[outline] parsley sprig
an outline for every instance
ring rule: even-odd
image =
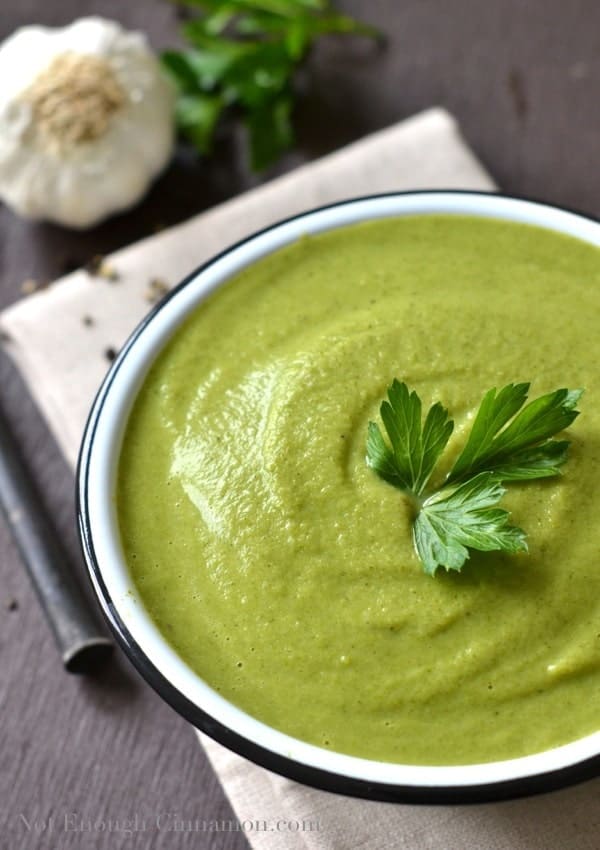
[[[367,442],[367,463],[381,478],[408,494],[415,508],[413,535],[415,547],[427,573],[434,575],[439,566],[459,572],[469,556],[469,548],[482,551],[501,550],[511,553],[527,550],[525,531],[509,523],[509,512],[497,506],[506,491],[501,482],[525,481],[558,475],[567,458],[568,441],[552,439],[555,435],[567,428],[580,413],[576,408],[583,390],[559,389],[527,403],[529,383],[509,384],[500,390],[490,389],[483,398],[466,443],[440,488],[429,494],[427,485],[445,449],[454,427],[447,410],[438,402],[430,408],[423,424],[421,399],[404,383],[394,380],[380,409],[381,418],[389,440],[387,444],[377,423],[369,422]]]
[[[183,134],[203,153],[210,153],[217,128],[222,120],[232,114],[241,118],[248,131],[252,169],[259,172],[276,160],[294,141],[292,111],[295,97],[294,75],[319,37],[331,34],[356,35],[380,39],[380,35],[374,28],[334,11],[330,0],[173,0],[181,5],[191,8],[195,16],[183,26],[183,34],[191,46],[184,50],[167,50],[161,55],[164,65],[177,84],[179,94],[176,107],[177,123]]]

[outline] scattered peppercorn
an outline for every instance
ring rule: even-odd
[[[149,281],[148,289],[146,291],[145,296],[146,300],[153,304],[169,291],[169,285],[161,278],[154,278]]]
[[[37,281],[33,279],[27,279],[22,282],[21,286],[21,290],[22,294],[27,295],[31,294],[36,291],[40,287]]]
[[[99,277],[112,282],[117,282],[120,278],[120,276],[116,269],[109,263],[105,259],[102,255],[95,255],[89,262],[85,264],[84,268],[91,277]]]

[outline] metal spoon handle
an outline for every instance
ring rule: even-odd
[[[102,634],[88,603],[75,581],[67,554],[61,542],[57,531],[50,520],[5,417],[0,407],[0,504],[26,567],[61,654],[65,668],[70,672],[88,672],[112,650],[111,642]]]

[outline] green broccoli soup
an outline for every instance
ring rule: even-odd
[[[213,293],[180,327],[153,365],[133,406],[122,445],[116,494],[122,546],[134,585],[158,628],[184,661],[220,694],[265,723],[298,738],[342,753],[391,762],[422,764],[463,764],[523,756],[571,741],[600,729],[600,333],[600,250],[583,242],[535,227],[461,216],[418,216],[369,222],[306,238],[256,263]],[[572,442],[560,477],[510,484],[502,501],[514,524],[527,531],[528,552],[472,552],[462,570],[426,574],[413,546],[411,506],[404,493],[380,478],[365,462],[368,422],[379,420],[379,407],[393,378],[406,382],[420,394],[424,412],[439,399],[456,423],[446,451],[455,458],[463,447],[485,391],[514,382],[531,382],[530,399],[562,387],[584,388],[580,417],[560,436]]]

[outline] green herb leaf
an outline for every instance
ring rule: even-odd
[[[431,407],[422,425],[421,399],[403,383],[394,380],[380,409],[381,418],[389,440],[388,445],[377,423],[369,422],[367,440],[367,463],[381,478],[409,495],[415,508],[413,534],[415,547],[427,573],[433,575],[439,566],[459,571],[469,556],[469,548],[482,551],[501,550],[511,553],[526,551],[525,533],[509,523],[509,513],[496,506],[504,494],[503,481],[524,481],[557,475],[567,458],[568,441],[551,439],[554,435],[568,427],[580,413],[575,408],[583,390],[560,389],[525,404],[530,384],[510,384],[499,390],[491,389],[484,396],[465,446],[440,489],[428,494],[424,491],[452,433],[453,423],[444,407],[438,402]]]
[[[179,98],[176,107],[176,113],[179,125],[183,132],[195,145],[202,152],[210,153],[214,129],[223,108],[223,101],[218,97],[207,95],[186,95]]]
[[[434,575],[438,567],[459,571],[469,557],[469,548],[483,551],[500,550],[515,553],[527,550],[525,534],[521,529],[509,524],[509,512],[495,507],[506,491],[490,473],[482,473],[451,491],[443,490],[426,500],[423,504],[414,523],[413,530],[415,546],[427,574]]]
[[[378,426],[374,423],[369,423],[367,462],[382,477],[404,490],[417,496],[421,494],[453,430],[453,423],[448,420],[448,411],[439,403],[431,406],[423,426],[421,419],[421,401],[416,392],[409,392],[407,384],[394,380],[388,391],[388,400],[382,403],[380,413],[392,447],[391,451],[386,445]]]
[[[568,427],[579,414],[575,407],[582,394],[582,390],[561,389],[543,396],[531,402],[521,410],[526,399],[530,384],[509,384],[498,393],[495,388],[488,391],[481,404],[466,445],[448,476],[448,483],[454,483],[469,478],[484,470],[495,472],[500,480],[523,480],[554,475],[565,461],[568,443],[557,443],[548,439]]]
[[[188,94],[199,94],[211,92],[216,88],[225,75],[243,55],[243,50],[229,50],[226,43],[220,43],[217,48],[198,50],[190,50],[179,52],[167,51],[162,54],[162,61],[166,69],[178,86],[181,96]]]
[[[260,171],[272,164],[295,141],[291,121],[294,98],[294,74],[314,43],[321,37],[330,34],[352,35],[380,38],[376,30],[349,17],[334,13],[330,0],[178,0],[197,11],[198,16],[184,25],[182,32],[193,48],[181,51],[167,50],[162,55],[163,64],[177,85],[180,95],[176,113],[178,126],[203,154],[210,151],[213,137],[220,120],[233,112],[248,127],[252,168]]]
[[[263,169],[293,143],[293,131],[291,120],[292,101],[290,97],[283,95],[266,103],[263,107],[255,109],[248,115],[247,123],[250,139],[251,165],[254,170],[259,171]]]

